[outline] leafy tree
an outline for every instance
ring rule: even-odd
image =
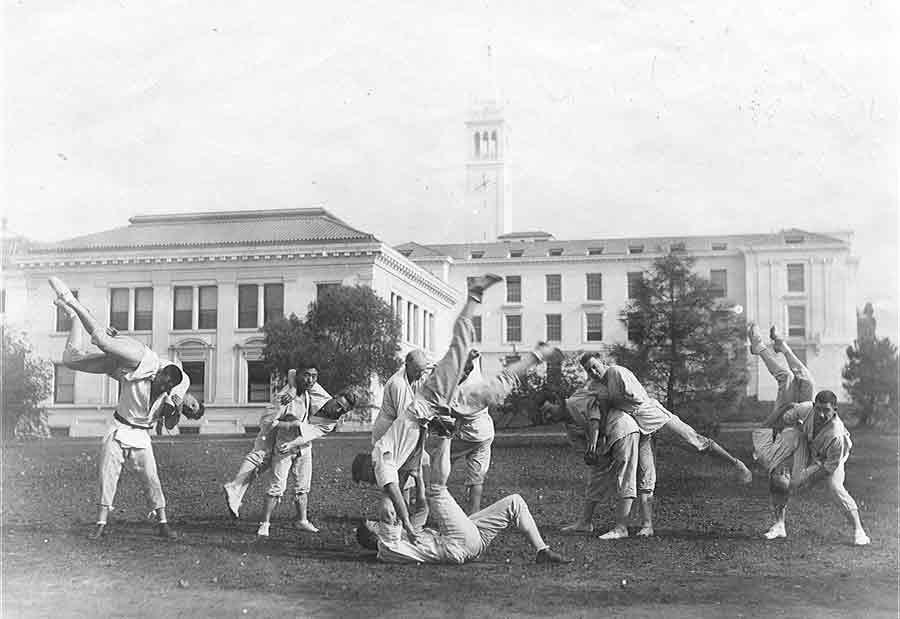
[[[669,409],[690,418],[705,430],[715,430],[719,410],[736,405],[744,392],[747,380],[746,352],[743,345],[745,321],[724,304],[708,280],[693,271],[695,260],[688,255],[670,254],[656,259],[637,287],[634,298],[624,307],[620,319],[628,326],[630,344],[615,344],[609,352],[617,363],[631,369],[649,391]]]
[[[843,385],[853,403],[861,425],[872,426],[891,417],[896,424],[898,409],[898,349],[888,338],[873,337],[857,341],[846,349],[848,360],[842,371]]]
[[[40,437],[49,436],[49,427],[47,423],[46,413],[39,403],[50,395],[52,383],[52,367],[50,363],[33,355],[31,347],[25,335],[0,328],[2,335],[3,356],[2,363],[2,382],[0,388],[2,395],[2,412],[3,434],[7,437],[15,431],[17,436]]]
[[[310,305],[304,321],[292,314],[289,318],[269,322],[263,328],[266,338],[263,357],[270,369],[284,376],[289,368],[298,368],[310,360],[318,365],[320,383],[333,394],[350,385],[367,388],[373,373],[385,382],[399,367],[398,353],[400,349],[400,326],[389,305],[366,286],[341,286],[326,290]]]

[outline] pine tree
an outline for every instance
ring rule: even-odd
[[[628,328],[630,343],[614,345],[610,352],[617,363],[631,369],[652,395],[658,399],[669,409],[708,429],[716,425],[719,411],[736,405],[744,392],[747,381],[747,365],[744,338],[745,323],[742,317],[731,310],[706,279],[693,271],[694,259],[688,255],[670,254],[656,259],[634,292],[634,297],[622,311],[621,318]]]
[[[897,422],[898,406],[898,351],[896,346],[890,342],[889,338],[878,338],[874,336],[855,343],[846,350],[848,361],[842,370],[843,384],[853,403],[861,425],[871,426],[883,421]]]

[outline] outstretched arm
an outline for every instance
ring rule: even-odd
[[[390,482],[383,487],[383,489],[391,501],[405,531],[406,531],[410,541],[414,543],[419,535],[411,523],[405,500],[399,488],[399,484],[395,482]]]

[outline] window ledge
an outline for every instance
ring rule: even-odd
[[[215,334],[217,331],[217,329],[171,329],[169,332],[170,335],[197,334]],[[140,333],[145,333],[149,334],[151,332],[147,331],[148,332],[137,332]]]

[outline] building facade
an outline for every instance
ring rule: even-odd
[[[461,292],[366,232],[356,230],[324,209],[297,209],[132,217],[128,226],[54,243],[25,245],[8,259],[4,270],[5,324],[27,332],[37,355],[54,362],[54,390],[47,404],[51,427],[66,428],[73,437],[103,433],[117,399],[117,384],[106,376],[74,372],[60,364],[69,327],[66,315],[56,309],[47,276],[59,275],[98,318],[146,344],[157,353],[180,363],[192,380],[191,391],[206,404],[207,415],[198,422],[185,422],[182,426],[204,433],[243,432],[246,426],[255,426],[270,396],[270,378],[260,358],[264,342],[260,329],[266,321],[294,313],[301,317],[322,290],[335,285],[367,285],[395,309],[402,322],[403,352],[414,346],[436,354],[449,337],[450,311]]]
[[[543,339],[567,351],[606,350],[611,344],[629,342],[629,331],[621,313],[632,295],[633,287],[655,258],[670,252],[688,253],[696,259],[695,270],[712,281],[726,306],[742,306],[748,319],[763,326],[776,325],[812,371],[819,387],[842,393],[840,371],[845,362],[844,350],[855,338],[856,318],[854,287],[857,259],[851,255],[849,234],[823,235],[794,229],[771,234],[700,237],[695,236],[616,239],[558,240],[543,232],[506,234],[493,242],[443,245],[403,244],[396,249],[456,288],[464,288],[467,278],[489,271],[505,277],[502,293],[488,295],[476,322],[478,347],[496,369]],[[760,363],[753,363],[747,394],[773,401],[777,387]]]

